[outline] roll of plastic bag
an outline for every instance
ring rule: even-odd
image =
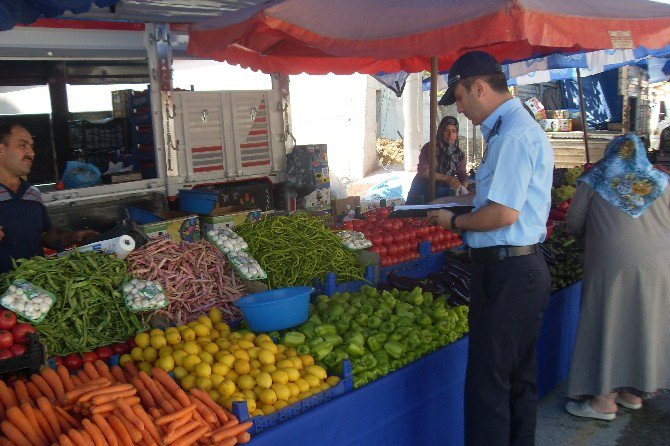
[[[122,236],[89,244],[75,248],[80,252],[94,251],[114,256],[122,260],[131,252],[135,249],[135,241],[131,236],[123,235]],[[58,254],[59,257],[68,253],[67,251]]]

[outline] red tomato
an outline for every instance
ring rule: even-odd
[[[372,236],[370,240],[373,244],[374,245],[379,245],[383,244],[383,236],[380,234],[376,234]]]
[[[14,343],[14,338],[12,332],[8,330],[0,330],[0,348],[3,349],[7,349],[11,347]]]
[[[99,359],[103,361],[107,361],[114,353],[111,347],[107,346],[103,346],[95,349],[94,351],[98,358]]]
[[[0,360],[2,360],[10,358],[14,356],[10,349],[0,349]]]
[[[52,358],[57,365],[63,365],[63,360],[61,356],[53,356]]]
[[[93,362],[98,359],[98,355],[94,352],[86,352],[81,355],[83,363],[84,362]]]
[[[27,345],[30,339],[26,336],[30,333],[35,333],[36,329],[31,325],[27,323],[19,323],[12,328],[12,333],[14,337],[14,343],[20,344]]]
[[[378,246],[379,250],[379,254],[382,255],[386,255],[387,253],[387,249],[385,245],[380,245]]]
[[[78,354],[75,353],[68,355],[63,359],[63,363],[66,368],[70,371],[74,371],[79,370],[82,366],[83,362],[81,356]]]
[[[353,225],[352,221],[344,221],[342,224],[342,228],[346,230],[351,230],[353,229]]]
[[[132,348],[136,347],[137,345],[135,341],[134,337],[130,337],[126,342],[126,343],[128,347],[129,351],[133,349]]]
[[[387,245],[387,251],[390,256],[394,256],[397,255],[398,251],[398,246],[395,244],[389,244],[391,245]]]
[[[387,233],[386,232],[383,236],[383,244],[388,246],[389,245],[393,243],[393,237],[391,234]]]
[[[395,224],[394,221],[390,220],[386,220],[381,223],[382,228],[387,231],[391,231],[395,228]]]
[[[129,352],[131,350],[130,349],[126,343],[116,343],[111,346],[111,347],[115,355],[121,355]]]
[[[13,355],[16,356],[20,356],[26,353],[27,347],[27,346],[19,344],[14,344],[9,348]]]
[[[14,312],[7,310],[0,310],[0,330],[11,330],[15,326],[17,322],[17,318]]]

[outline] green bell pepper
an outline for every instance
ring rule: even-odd
[[[301,344],[303,345],[298,346],[296,350],[299,355],[306,355],[311,353],[310,347],[306,344]]]
[[[335,347],[343,344],[343,340],[341,336],[337,335],[324,335],[323,337],[324,341],[328,342]]]
[[[397,303],[396,299],[391,293],[387,291],[383,291],[381,294],[382,304],[390,311],[394,309]]]
[[[337,328],[332,324],[321,324],[316,327],[316,332],[317,336],[332,335],[337,335]]]
[[[432,320],[427,314],[423,313],[418,316],[417,317],[415,321],[420,327],[424,328],[429,326],[432,325]]]
[[[383,347],[387,354],[392,358],[397,359],[401,358],[405,350],[404,345],[398,342],[394,341],[387,341]]]
[[[405,339],[404,341],[408,347],[412,350],[417,348],[421,343],[422,342],[418,332],[416,331],[412,331]]]
[[[367,326],[368,315],[366,314],[357,314],[354,319],[357,324],[363,327]]]
[[[285,332],[282,342],[285,346],[290,348],[292,347],[294,348],[304,344],[305,340],[305,335],[302,333],[293,331]]]
[[[396,328],[395,324],[389,321],[385,322],[380,325],[379,329],[382,333],[389,334],[393,332]]]
[[[376,352],[382,349],[382,344],[373,336],[369,336],[366,341],[367,346],[370,351],[372,352]]]
[[[324,340],[318,343],[312,347],[312,354],[317,361],[323,360],[327,355],[331,353],[333,349],[333,345],[328,342]]]
[[[379,328],[382,323],[382,319],[376,315],[372,315],[367,320],[367,322],[366,326],[370,329],[375,329]]]
[[[366,351],[362,344],[360,344],[356,342],[350,341],[347,345],[346,352],[351,356],[360,356],[365,355]]]
[[[429,292],[425,292],[422,294],[423,298],[423,305],[430,305],[433,303],[434,299],[433,294]]]

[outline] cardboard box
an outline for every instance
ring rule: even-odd
[[[537,98],[533,97],[524,102],[530,110],[536,120],[543,120],[547,118],[547,114],[543,105]]]
[[[572,131],[572,119],[543,119],[545,120],[538,121],[545,131],[550,132],[563,132]]]
[[[378,209],[381,207],[381,199],[369,199],[363,198],[361,201],[361,212],[365,212]],[[405,199],[402,197],[394,197],[392,198],[386,198],[386,206],[399,206],[405,204]]]
[[[197,215],[188,214],[176,211],[166,211],[155,214],[164,219],[162,221],[140,225],[141,230],[151,239],[168,235],[170,239],[177,241],[196,241],[200,239],[200,227]]]
[[[205,234],[210,230],[217,230],[223,227],[233,228],[236,226],[249,221],[258,221],[262,214],[261,209],[247,210],[236,212],[231,212],[230,209],[222,208],[217,208],[209,215],[205,216],[203,215],[199,216],[199,220],[201,229],[201,234]]]
[[[311,211],[322,211],[331,209],[331,204],[330,189],[318,189],[303,198],[299,199],[299,208],[304,210]]]
[[[546,110],[546,115],[548,119],[569,119],[570,117],[570,111],[566,109],[562,109],[558,110]]]
[[[327,148],[327,144],[310,144],[312,145],[296,146],[297,147],[306,147],[311,156],[312,165],[317,184],[316,189],[329,189],[330,185],[329,170],[328,165]]]
[[[330,227],[334,226],[335,222],[332,214],[330,209],[326,209],[328,210],[318,211],[308,211],[310,215],[320,219],[324,222],[324,225]]]
[[[361,206],[361,198],[358,196],[355,196],[342,199],[331,200],[331,209],[334,219],[338,221],[345,216],[346,216],[349,211],[355,211],[356,206]]]

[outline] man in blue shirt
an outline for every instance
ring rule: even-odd
[[[94,230],[68,231],[53,227],[41,197],[40,191],[23,179],[30,171],[35,156],[32,137],[28,131],[19,124],[0,125],[0,274],[9,271],[12,267],[12,259],[28,258],[38,255],[43,255],[43,245],[52,249],[61,250],[74,243],[78,243],[99,234]]]
[[[480,126],[486,144],[485,156],[476,173],[476,195],[473,201],[474,209],[471,213],[457,216],[447,210],[429,212],[429,219],[447,228],[463,230],[473,263],[472,292],[469,316],[470,333],[465,398],[465,433],[467,445],[534,445],[537,396],[536,373],[536,347],[543,311],[548,303],[550,292],[550,277],[547,265],[539,249],[539,243],[545,239],[553,169],[553,149],[545,133],[524,108],[521,102],[509,93],[500,65],[488,53],[471,51],[458,58],[449,72],[448,90],[440,101],[441,105],[456,103],[458,111]]]

